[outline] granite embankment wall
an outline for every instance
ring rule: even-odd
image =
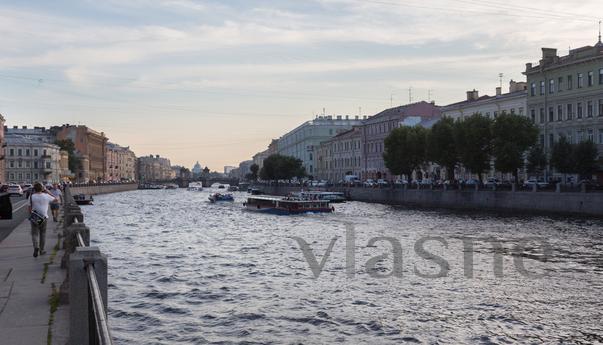
[[[478,191],[466,190],[410,190],[385,188],[339,187],[332,187],[325,190],[344,192],[351,200],[386,204],[432,208],[441,208],[471,210],[503,211],[507,212],[576,215],[585,215],[599,217],[603,217],[603,192],[575,193],[568,192],[558,193],[554,192],[510,191],[500,191],[482,190]],[[300,191],[300,187],[272,186],[259,186],[266,194],[285,195],[290,192]]]
[[[80,194],[93,195],[104,194],[127,191],[136,190],[139,186],[135,183],[129,183],[127,184],[104,184],[82,185],[76,185],[70,188],[72,195]]]

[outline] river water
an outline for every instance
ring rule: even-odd
[[[92,240],[109,258],[109,311],[113,334],[117,344],[399,344],[403,343],[432,344],[584,344],[603,343],[603,221],[486,214],[456,213],[439,210],[418,210],[355,202],[335,205],[335,213],[292,216],[276,216],[244,211],[242,205],[247,193],[235,193],[235,203],[210,204],[206,201],[210,191],[190,192],[183,190],[148,190],[97,196],[95,205],[84,207],[85,222],[91,229]],[[310,250],[301,252],[305,242]]]

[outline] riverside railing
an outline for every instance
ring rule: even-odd
[[[107,257],[100,252],[99,247],[89,246],[90,232],[83,222],[83,215],[80,208],[76,203],[67,186],[64,195],[64,240],[65,256],[61,264],[68,267],[68,276],[67,280],[70,311],[70,344],[111,345],[113,344],[107,316]]]

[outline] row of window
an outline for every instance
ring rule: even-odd
[[[360,140],[355,140],[351,141],[347,141],[343,142],[333,143],[331,147],[332,147],[331,153],[335,152],[339,152],[353,150],[359,150],[361,146],[361,144]]]
[[[565,90],[572,90],[574,87],[574,75],[568,75],[564,80],[564,77],[553,78],[548,80],[548,93],[551,94]],[[577,73],[576,78],[577,82],[575,86],[579,89],[585,87],[585,80],[587,87],[592,87],[595,83],[595,76],[593,71],[587,72],[585,79],[584,73]],[[539,86],[539,95],[544,95],[547,91],[547,81],[541,80]],[[598,72],[598,84],[603,86],[603,68],[600,68]],[[532,82],[530,85],[530,96],[536,96],[536,83]]]
[[[34,181],[35,181],[39,180],[39,176],[40,177],[38,173],[24,173],[18,172],[20,173],[9,172],[11,173],[7,173],[7,178],[9,181],[20,182],[27,182],[32,181],[32,176]]]
[[[39,161],[35,160],[34,161],[26,160],[9,160],[8,163],[8,167],[11,168],[32,168],[37,169],[40,167],[44,167],[48,169],[52,169],[52,165],[51,162],[47,161],[43,164],[39,164]]]
[[[548,146],[552,147],[556,141],[558,141],[561,137],[565,137],[568,142],[574,144],[579,143],[585,141],[591,141],[598,144],[603,144],[603,128],[596,130],[594,129],[589,129],[583,130],[583,129],[575,131],[575,136],[573,131],[560,132],[556,133],[550,133],[548,137]],[[545,137],[542,133],[540,136],[540,143],[543,147],[545,143]]]
[[[517,113],[515,108],[512,108],[508,110],[510,114],[517,114],[523,116],[524,114],[524,109],[523,107],[519,107]],[[498,110],[493,112],[493,117],[496,118],[499,114]],[[490,117],[491,115],[491,113],[489,112],[485,112],[485,116]],[[507,110],[503,110],[504,113]]]
[[[395,127],[395,123],[393,122],[385,122],[383,123],[372,124],[365,127],[368,133],[366,134],[371,135],[372,135],[380,133],[388,133],[394,129]]]
[[[341,168],[356,167],[360,167],[361,165],[361,158],[359,157],[353,157],[351,158],[340,158],[325,162],[326,168],[326,169]]]
[[[549,107],[548,109],[542,108],[539,109],[539,123],[559,121],[576,119],[589,118],[596,116],[603,117],[603,99],[599,99],[598,102],[590,100],[585,102],[570,103],[563,105],[558,105],[555,107]],[[536,123],[536,109],[531,109],[531,118],[534,123]],[[548,119],[546,118],[548,113]]]
[[[24,156],[27,157],[32,156],[31,154],[33,151],[33,157],[39,157],[40,150],[36,149],[32,149],[26,148],[24,149],[20,148],[14,149],[16,148],[10,148],[8,149],[9,153],[9,157],[20,157]],[[47,155],[47,151],[48,150],[44,149],[40,152],[42,152],[42,156],[46,156]]]

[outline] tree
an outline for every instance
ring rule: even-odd
[[[460,162],[469,170],[473,173],[477,174],[480,180],[483,172],[487,171],[490,167],[492,148],[492,135],[491,131],[492,120],[480,114],[475,114],[464,119],[458,119],[455,123],[454,139],[459,155]]]
[[[448,180],[449,179],[454,179],[454,170],[459,161],[456,147],[454,139],[454,120],[449,117],[445,117],[435,123],[429,132],[427,143],[427,156],[428,160],[439,165],[446,170]]]
[[[565,174],[571,173],[575,172],[574,155],[574,149],[572,145],[567,140],[563,135],[553,146],[551,150],[550,164],[560,173]],[[566,180],[564,177],[564,181]]]
[[[59,149],[66,151],[68,154],[68,167],[71,172],[75,173],[80,168],[81,164],[81,159],[77,156],[74,143],[71,139],[65,139],[61,140],[55,140],[55,144],[61,148]]]
[[[527,155],[527,161],[526,168],[528,173],[532,174],[539,175],[543,172],[546,167],[547,163],[547,159],[546,155],[544,151],[540,145],[534,145],[529,151]]]
[[[404,174],[409,180],[413,171],[418,169],[426,162],[427,158],[426,153],[428,131],[423,127],[418,126],[412,127],[405,126],[393,129],[384,142],[385,150],[383,156],[386,167],[395,175],[400,175]]]
[[[592,176],[598,169],[598,152],[596,144],[589,140],[590,141],[584,141],[579,143],[574,146],[574,171],[580,175],[580,179],[586,179],[590,180]]]
[[[256,181],[258,177],[259,168],[258,164],[255,164],[255,163],[250,166],[250,173],[246,175],[247,180]]]
[[[301,178],[307,175],[301,160],[293,157],[276,154],[272,154],[263,161],[263,166],[259,173],[261,180],[289,180],[295,177]]]
[[[539,130],[528,117],[512,114],[503,113],[495,118],[492,124],[492,152],[495,159],[495,169],[504,173],[512,173],[516,181],[518,181],[518,171],[523,165],[525,152],[537,142]]]

